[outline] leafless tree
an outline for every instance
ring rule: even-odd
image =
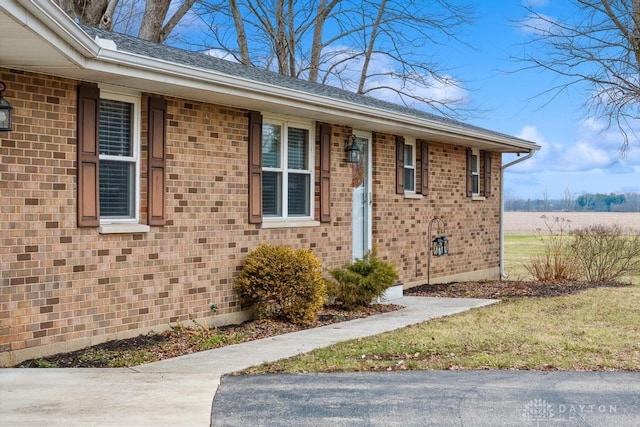
[[[575,86],[586,87],[588,92],[586,103],[587,112],[607,120],[609,125],[617,126],[625,137],[621,149],[624,154],[629,142],[628,132],[633,132],[632,122],[637,121],[640,96],[640,0],[569,0],[572,6],[570,15],[565,17],[551,17],[538,12],[531,6],[527,8],[528,18],[521,23],[530,36],[530,54],[522,58],[530,64],[525,68],[537,68],[553,72],[559,77],[558,84],[547,91],[553,97]]]
[[[192,7],[196,0],[184,0],[172,15],[167,20],[167,15],[171,5],[171,0],[146,0],[143,15],[139,22],[138,38],[163,43],[179,22]],[[114,29],[114,17],[117,13],[119,5],[119,0],[54,0],[68,15],[83,24],[109,30]],[[137,1],[125,1],[128,14],[119,13],[129,25],[132,18],[136,16]]]
[[[448,43],[463,43],[458,34],[462,27],[471,22],[473,10],[469,6],[448,0],[423,1],[412,0],[230,0],[223,8],[219,0],[199,1],[194,11],[210,29],[200,48],[218,52],[226,57],[232,57],[239,62],[269,69],[290,76],[342,87],[361,94],[368,94],[384,91],[395,94],[398,101],[407,104],[427,106],[446,114],[454,114],[452,107],[461,105],[463,101],[458,81],[448,75],[442,58],[436,58],[434,47],[442,47],[443,39]],[[434,90],[448,88],[452,96],[434,96]]]
[[[415,107],[429,108],[447,115],[461,117],[470,112],[461,82],[449,75],[445,58],[440,54],[445,44],[465,43],[458,37],[459,31],[473,19],[471,6],[451,0],[264,0],[79,0],[56,0],[68,14],[84,24],[137,35],[143,39],[163,43],[188,12],[199,20],[197,27],[189,33],[189,42],[199,50],[219,54],[245,64],[269,69],[289,76],[341,87],[362,94],[370,94]]]
[[[569,187],[566,187],[563,193],[561,201],[562,205],[562,209],[565,211],[571,211],[574,209],[574,205],[575,193],[573,193]]]

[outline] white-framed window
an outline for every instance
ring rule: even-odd
[[[265,117],[263,121],[262,136],[262,208],[265,219],[273,218],[284,219],[311,219],[313,214],[313,199],[314,167],[313,150],[315,138],[312,124]]]
[[[101,224],[138,222],[139,218],[140,194],[140,96],[110,92],[103,89],[100,94],[98,139],[99,143],[99,188],[100,220]]]
[[[412,138],[405,138],[404,145],[404,192],[410,194],[415,194],[416,190],[416,141]]]
[[[478,148],[472,148],[471,161],[471,176],[472,184],[471,182],[472,192],[473,196],[480,196],[480,188],[479,184],[480,176],[480,166],[479,168],[480,160],[480,154]]]

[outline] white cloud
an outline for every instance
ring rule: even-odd
[[[519,29],[526,34],[547,35],[558,32],[559,28],[554,18],[543,14],[531,14],[519,22]]]
[[[205,50],[204,54],[207,55],[217,58],[226,60],[232,62],[238,62],[236,58],[228,52],[221,49],[210,49],[206,51]]]
[[[411,98],[421,98],[443,103],[453,106],[466,104],[470,98],[468,92],[454,77],[447,75],[438,80],[427,74],[417,73],[401,76],[397,71],[397,64],[384,54],[373,54],[368,67],[368,73],[371,77],[367,79],[365,89],[371,96],[388,101],[400,104],[406,104],[415,108],[423,108],[424,104]],[[327,83],[354,91],[356,90],[364,62],[364,58],[353,49],[346,46],[334,46],[324,50],[323,54],[330,59],[330,63],[341,64],[333,70],[340,74],[340,80],[336,77],[332,77]],[[398,95],[399,90],[413,97]]]
[[[579,122],[576,127],[577,139],[573,142],[565,143],[551,142],[540,131],[536,126],[529,125],[523,127],[517,137],[534,142],[540,145],[541,149],[535,153],[532,159],[514,166],[509,170],[515,173],[546,172],[585,172],[603,170],[607,170],[613,173],[627,173],[633,170],[640,170],[640,145],[631,142],[623,156],[620,150],[623,138],[619,130],[608,128],[604,122],[591,118]]]
[[[587,119],[576,123],[576,140],[566,144],[552,142],[535,126],[529,125],[522,128],[517,137],[538,143],[542,148],[531,159],[508,168],[505,175],[505,188],[512,194],[522,198],[539,198],[544,190],[553,198],[562,197],[562,192],[567,188],[577,194],[589,192],[629,192],[640,191],[640,143],[631,143],[624,156],[620,156],[620,145],[623,139],[619,131],[609,128],[601,121],[594,119]]]

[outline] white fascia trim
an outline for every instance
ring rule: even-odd
[[[36,27],[46,27],[48,33],[53,33],[59,38],[65,41],[71,48],[76,50],[82,57],[96,57],[101,48],[72,20],[67,16],[63,10],[50,0],[30,0],[18,2],[24,7],[24,20],[22,21],[25,26],[36,29],[39,35],[44,35]],[[31,15],[38,20],[30,19]],[[52,39],[48,38],[46,39],[52,41]]]

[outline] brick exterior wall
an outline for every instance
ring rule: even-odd
[[[262,243],[275,243],[300,248],[312,248],[327,270],[351,260],[351,167],[344,162],[343,142],[352,130],[338,126],[332,127],[331,178],[331,222],[312,227],[268,229],[248,222],[247,199],[248,112],[244,110],[167,97],[167,224],[143,234],[99,234],[96,228],[78,228],[76,214],[76,81],[24,72],[0,69],[0,79],[8,85],[5,95],[14,108],[14,131],[0,135],[0,366],[11,365],[28,358],[70,350],[116,338],[130,337],[151,330],[165,330],[170,323],[209,319],[218,324],[246,320],[247,313],[241,311],[232,284],[247,253]],[[394,137],[375,133],[373,145],[373,239],[381,256],[390,260],[399,268],[401,284],[417,284],[427,282],[428,221],[436,215],[446,220],[451,256],[431,260],[431,277],[443,279],[472,271],[495,271],[499,262],[499,154],[493,154],[492,196],[484,201],[472,201],[465,196],[465,148],[430,143],[430,195],[412,200],[395,194]],[[146,223],[146,95],[142,95],[141,223]],[[320,175],[316,170],[316,196]],[[213,303],[218,307],[214,314],[210,308]],[[316,143],[316,168],[319,149]]]

